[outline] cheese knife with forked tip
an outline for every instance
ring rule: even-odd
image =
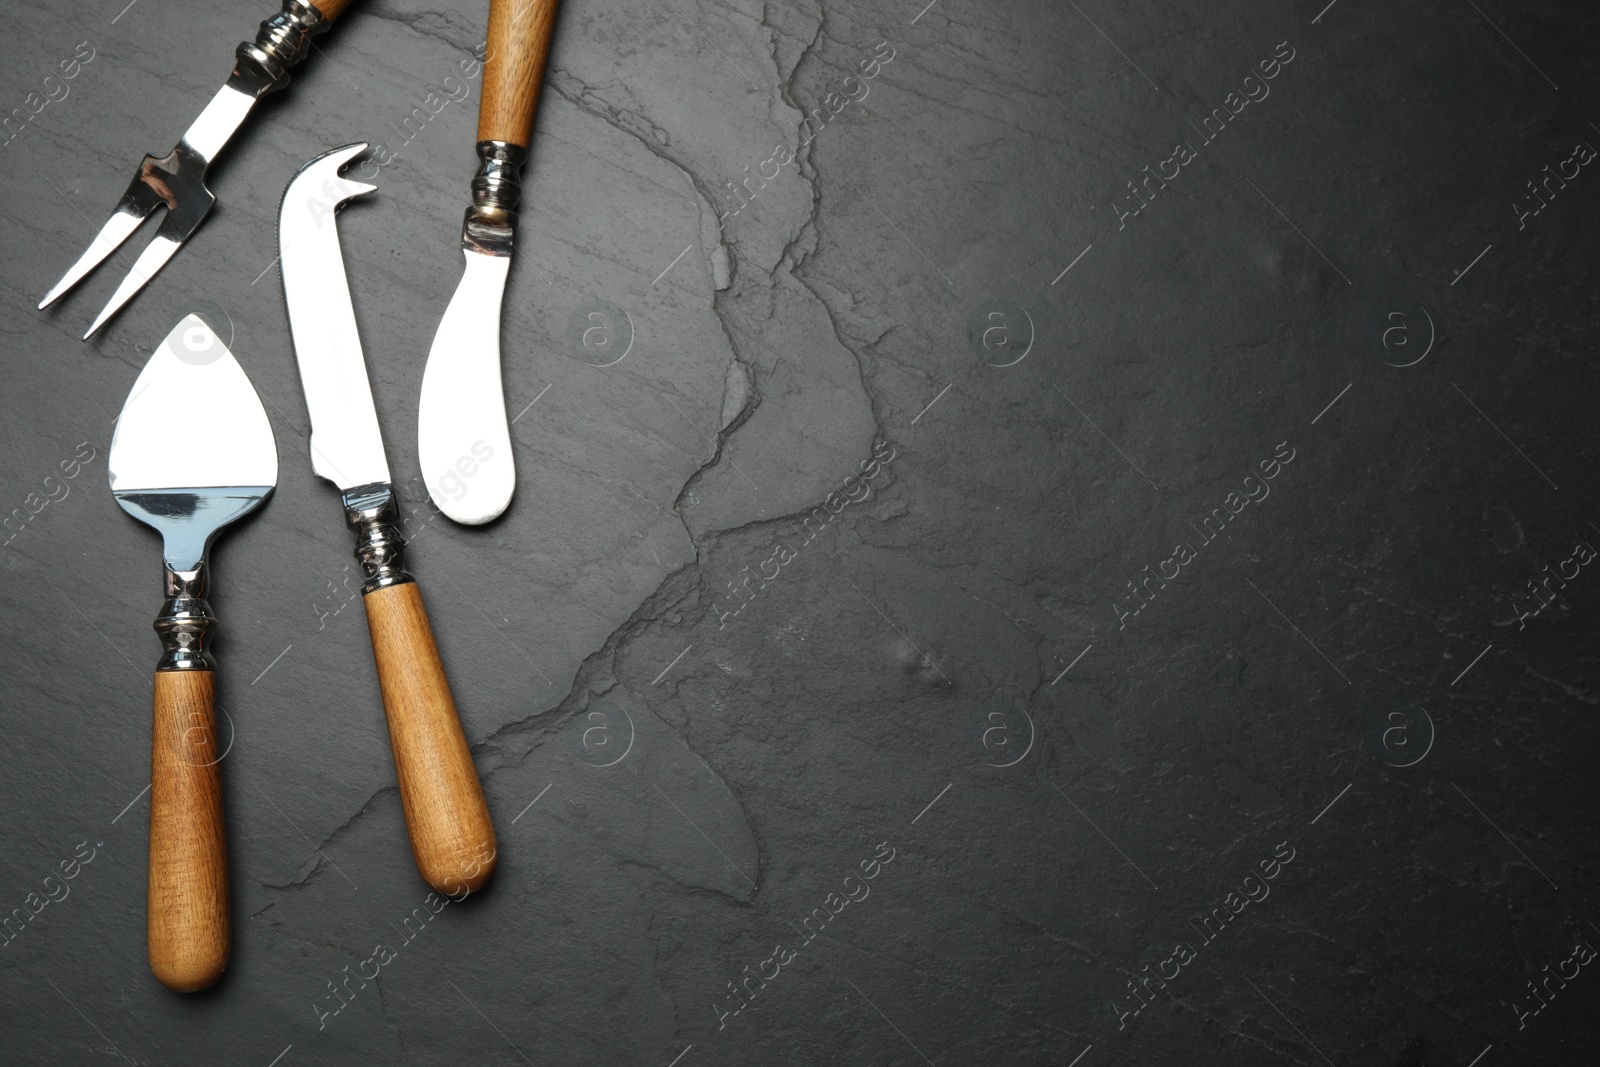
[[[397,507],[356,323],[335,220],[336,209],[348,199],[375,191],[374,187],[341,177],[339,169],[368,147],[359,143],[330,150],[304,165],[287,188],[279,215],[279,243],[285,296],[295,352],[311,422],[310,450],[313,470],[340,488],[347,522],[358,534],[356,554],[365,574],[363,594],[401,796],[415,861],[425,881],[441,893],[454,894],[478,890],[492,874],[496,849],[494,829],[417,584],[405,570]]]
[[[166,602],[154,625],[165,649],[156,666],[151,771],[147,933],[149,962],[158,979],[171,989],[187,993],[211,986],[226,968],[231,948],[226,850],[215,728],[215,662],[208,646],[216,620],[206,599],[209,546],[219,529],[260,506],[277,482],[276,444],[260,400],[234,356],[204,321],[190,314],[173,329],[142,370],[118,418],[109,454],[110,487],[119,506],[163,535]]]

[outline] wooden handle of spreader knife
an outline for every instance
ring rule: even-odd
[[[418,586],[414,581],[373,590],[363,596],[386,713],[402,804],[416,865],[427,884],[446,895],[464,894],[482,888],[493,872],[497,854],[495,834],[480,781],[457,713]]]
[[[330,22],[338,18],[354,0],[309,0],[310,4]]]
[[[499,140],[528,149],[550,46],[559,0],[491,0],[478,135],[478,141]]]
[[[147,944],[150,966],[159,981],[177,992],[193,992],[209,987],[221,977],[230,957],[231,940],[225,832],[215,729],[215,675],[207,670],[157,671],[154,682],[154,726],[152,742],[147,918]]]

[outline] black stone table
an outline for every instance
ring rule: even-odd
[[[423,358],[461,266],[456,249],[474,134],[485,2],[358,3],[213,169],[218,210],[150,288],[90,344],[77,339],[130,261],[125,255],[48,313],[33,305],[89,239],[144,151],[165,151],[226,75],[233,48],[271,7],[210,0],[10,4],[0,45],[0,308],[5,734],[0,756],[5,1064],[1072,1065],[1504,1065],[1596,1062],[1596,782],[1600,514],[1588,485],[1596,464],[1598,10],[1593,4],[886,0],[565,0],[540,110],[502,335],[520,489],[502,521],[469,530],[436,514],[418,477],[414,429]],[[267,402],[282,460],[276,496],[217,545],[215,561],[235,949],[229,974],[209,993],[180,997],[152,980],[144,947],[150,680],[160,591],[155,539],[116,507],[105,485],[112,420],[152,348],[191,310],[214,322]],[[350,546],[334,490],[314,477],[274,256],[275,207],[296,166],[356,139],[383,146],[377,195],[348,208],[339,225],[408,535],[500,837],[492,886],[460,902],[428,897],[406,841]]]

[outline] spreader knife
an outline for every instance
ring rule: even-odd
[[[424,480],[433,501],[449,518],[464,524],[484,524],[504,513],[515,488],[515,472],[502,384],[499,337],[502,299],[511,262],[520,188],[520,170],[526,159],[559,0],[491,0],[477,147],[480,164],[472,183],[473,204],[466,212],[461,243],[466,264],[464,274],[438,328],[425,366],[418,413],[418,449]]]
[[[278,470],[275,441],[260,400],[234,356],[204,321],[192,314],[180,322],[146,363],[118,418],[109,454],[110,485],[119,506],[163,535],[165,603],[154,624],[164,646],[155,673],[151,776],[147,932],[149,962],[159,981],[177,991],[190,992],[211,986],[226,969],[231,947],[225,836],[215,731],[215,662],[208,646],[217,621],[207,601],[207,552],[218,529],[258,507],[274,489]]]
[[[363,594],[401,796],[415,861],[426,883],[447,895],[479,889],[493,872],[496,847],[494,828],[416,582],[404,568],[404,541],[396,524],[398,512],[367,374],[334,217],[336,209],[348,199],[375,191],[375,187],[343,178],[338,171],[368,146],[359,142],[331,150],[305,164],[287,188],[280,211],[279,242],[284,289],[294,347],[311,423],[310,448],[313,470],[340,488],[347,522],[357,533],[356,556],[364,570]]]

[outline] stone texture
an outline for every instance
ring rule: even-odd
[[[1585,166],[1535,216],[1527,183],[1600,137],[1580,103],[1596,79],[1592,5],[1114,4],[566,0],[540,114],[502,335],[521,486],[502,521],[470,530],[432,515],[418,479],[413,433],[423,356],[460,267],[455,247],[476,124],[476,86],[408,137],[396,127],[481,41],[486,5],[364,0],[251,122],[211,175],[220,205],[186,249],[94,343],[76,341],[128,258],[47,314],[32,305],[89,238],[143,151],[164,151],[225,75],[232,48],[266,12],[210,0],[114,2],[11,10],[0,48],[0,110],[32,117],[1,149],[4,508],[3,908],[34,914],[3,946],[6,1063],[801,1064],[1569,1064],[1596,1058],[1587,967],[1538,1012],[1527,986],[1600,937],[1592,901],[1597,579],[1585,568],[1535,617],[1526,584],[1600,536],[1583,482],[1595,463],[1596,179]],[[103,488],[112,420],[151,348],[190,310],[228,336],[274,418],[283,470],[276,496],[214,552],[235,928],[233,966],[215,991],[181,998],[157,986],[144,963],[145,787],[159,548]],[[276,204],[301,161],[354,139],[388,143],[398,156],[339,222],[374,387],[421,580],[500,832],[501,865],[488,891],[404,927],[427,894],[411,863],[338,499],[305,461],[306,422],[272,259]],[[337,1014],[331,989],[381,944],[394,956]],[[1166,968],[1178,941],[1194,955],[1141,1011],[1128,982]],[[1294,452],[1257,503],[1225,503],[1283,444]],[[1269,893],[1208,938],[1201,920],[1251,884]],[[1261,61],[1291,53],[1258,101],[1229,103]],[[1129,199],[1183,140],[1196,158]],[[94,54],[69,82],[44,80],[82,41]],[[793,156],[744,206],[729,187]],[[1194,559],[1135,593],[1185,541]],[[1209,140],[1197,127],[1214,107],[1238,110]],[[1209,542],[1198,525],[1223,507],[1227,531]]]

